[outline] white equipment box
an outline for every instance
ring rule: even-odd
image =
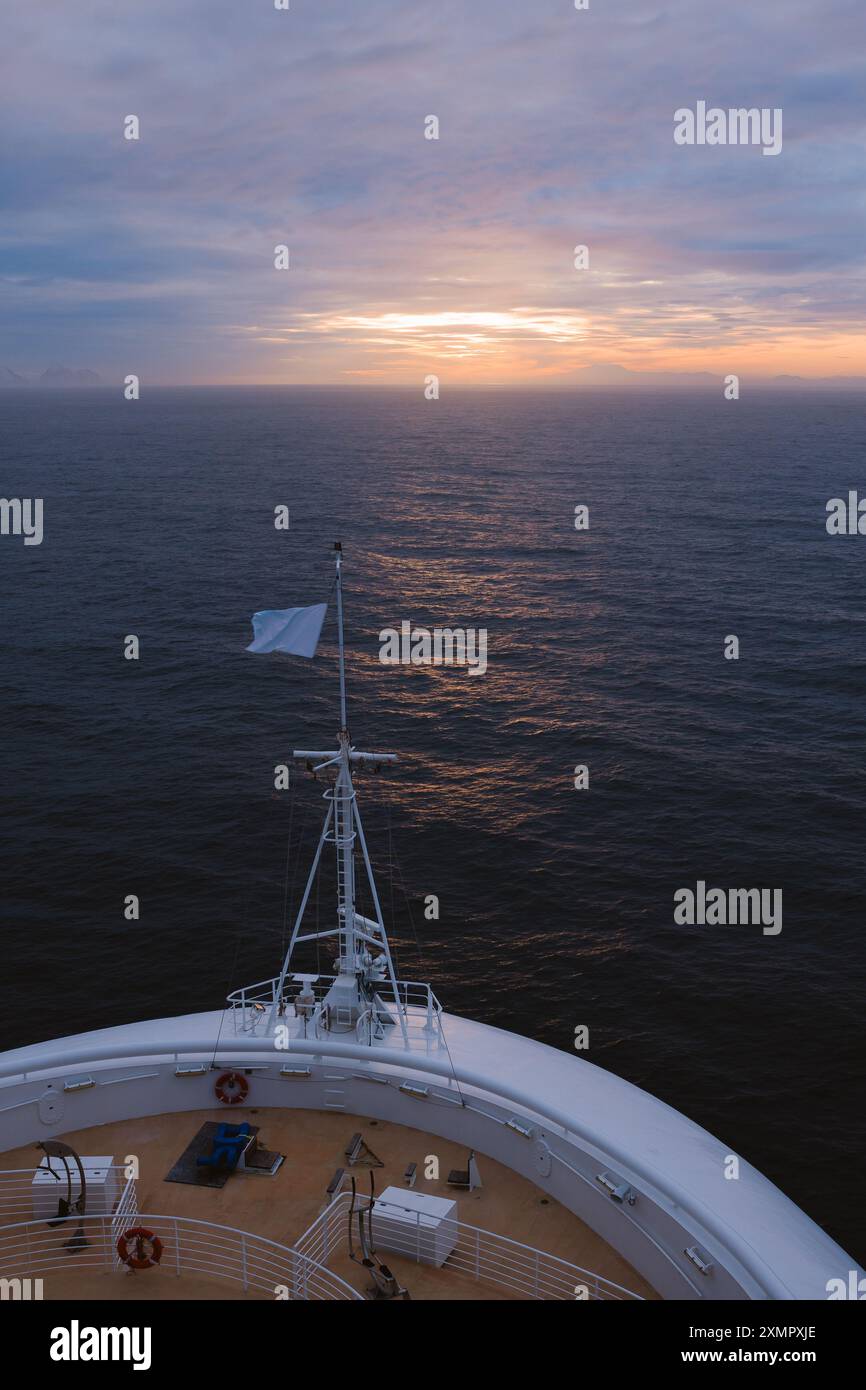
[[[86,1215],[111,1215],[119,1197],[118,1171],[112,1155],[102,1156],[82,1156],[81,1160],[85,1175],[86,1189]],[[68,1190],[66,1171],[62,1160],[54,1157],[50,1158],[51,1172],[45,1157],[34,1173],[32,1184],[32,1203],[33,1219],[41,1221],[57,1218],[59,1198],[66,1199]],[[78,1167],[74,1160],[67,1157],[71,1179],[73,1204],[79,1199],[81,1186]]]
[[[372,1240],[375,1248],[388,1250],[439,1267],[444,1264],[458,1242],[457,1202],[401,1187],[389,1186],[375,1201],[372,1218]]]

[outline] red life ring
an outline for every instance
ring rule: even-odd
[[[249,1082],[241,1073],[229,1071],[222,1074],[218,1079],[215,1086],[215,1092],[219,1101],[225,1104],[232,1105],[238,1104],[244,1101],[249,1091]]]
[[[159,1264],[163,1251],[163,1245],[158,1236],[145,1228],[136,1227],[129,1229],[120,1236],[116,1246],[118,1254],[123,1263],[134,1269],[145,1269]],[[129,1251],[128,1244],[133,1240],[135,1253]]]

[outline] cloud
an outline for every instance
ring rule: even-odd
[[[842,352],[863,319],[862,89],[859,0],[736,0],[719,7],[626,0],[577,13],[562,0],[439,0],[433,5],[374,0],[359,4],[298,0],[279,13],[264,0],[150,0],[146,7],[128,0],[50,0],[9,14],[2,119],[15,136],[0,157],[5,314],[0,360],[33,371],[50,359],[174,381],[416,379],[444,363],[467,379],[557,375],[611,356],[686,369],[760,347],[762,334],[798,347],[778,349],[779,369],[823,373],[807,345],[814,337]],[[699,99],[722,105],[784,107],[783,156],[768,161],[756,148],[675,147],[672,112]],[[131,112],[141,119],[141,141],[122,139],[122,119]],[[291,246],[291,271],[272,268],[277,243]],[[590,270],[574,270],[573,247],[590,246]],[[439,116],[440,140],[424,140],[424,118]]]

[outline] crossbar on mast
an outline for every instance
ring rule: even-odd
[[[293,952],[299,942],[338,935],[339,943],[337,974],[325,1000],[325,1026],[334,1032],[353,1029],[361,1017],[368,1013],[379,1028],[395,1023],[375,988],[388,977],[405,1045],[409,1047],[405,1002],[401,999],[351,775],[351,764],[370,765],[398,762],[397,755],[357,752],[350,744],[347,723],[347,711],[342,590],[342,546],[337,541],[335,551],[341,722],[337,749],[324,751],[295,750],[294,759],[315,764],[314,771],[336,768],[335,783],[323,794],[329,806],[274,996],[274,1020],[283,1003],[283,992]],[[334,844],[337,864],[337,928],[322,932],[300,934],[301,924],[325,843]],[[359,840],[375,910],[375,922],[361,916],[356,922],[354,843]],[[382,952],[376,958],[370,948]],[[377,936],[364,928],[376,929]]]

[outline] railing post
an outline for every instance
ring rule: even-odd
[[[327,1263],[333,1248],[334,1233],[333,1226],[339,1226],[340,1213],[337,1209],[339,1205],[339,1194],[337,1194],[326,1210],[325,1229],[325,1235],[323,1263]]]
[[[247,1264],[246,1241],[246,1235],[242,1232],[241,1239],[242,1267],[242,1280],[244,1291],[248,1292]]]
[[[475,1238],[475,1244],[476,1248],[475,1255],[475,1276],[476,1280],[480,1280],[480,1230],[476,1227]]]
[[[537,1300],[539,1297],[539,1266],[540,1254],[536,1250],[534,1264],[534,1293]]]
[[[306,1298],[305,1275],[305,1257],[301,1255],[296,1251],[292,1251],[293,1271],[293,1289],[292,1298],[303,1302]]]
[[[174,1225],[175,1252],[176,1274],[179,1278],[181,1272],[180,1243],[177,1218],[174,1218]]]

